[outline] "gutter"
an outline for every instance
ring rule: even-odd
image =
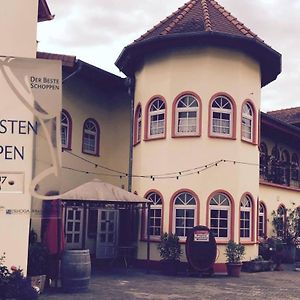
[[[134,101],[135,85],[135,81],[134,77],[127,77],[125,80],[125,84],[128,89],[128,94],[130,98],[130,137],[129,152],[129,156],[128,175],[128,191],[131,192],[132,190],[132,176],[133,156],[133,139],[134,119]]]

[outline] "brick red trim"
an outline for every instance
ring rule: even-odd
[[[100,155],[99,151],[100,147],[100,127],[98,123],[95,119],[91,118],[89,118],[85,120],[82,128],[82,153],[89,155],[95,156],[99,156]],[[84,138],[84,130],[86,122],[89,122],[87,121],[92,121],[95,125],[97,130],[96,135],[96,153],[90,153],[85,151],[84,148],[84,142],[83,144]]]
[[[241,112],[241,141],[255,145],[259,144],[258,143],[257,134],[257,111],[254,103],[251,99],[247,99],[242,103]],[[243,106],[248,103],[251,107],[252,108],[253,116],[252,123],[253,121],[252,128],[253,130],[252,135],[252,139],[253,140],[249,141],[243,138],[242,133],[242,124],[243,110]]]
[[[141,142],[142,136],[140,138],[140,140],[137,139],[138,119],[138,109],[142,110],[141,111],[141,135],[142,135],[142,128],[143,123],[142,108],[141,103],[139,102],[136,107],[134,117],[134,129],[133,136],[133,146],[135,146]]]
[[[243,244],[251,244],[255,243],[256,239],[255,232],[255,219],[256,203],[252,194],[248,192],[245,192],[242,196],[239,203],[239,235],[238,233],[239,238],[239,242]],[[251,224],[250,233],[251,235],[249,240],[241,240],[240,233],[240,219],[241,205],[240,205],[243,198],[247,196],[249,196],[251,200]]]
[[[229,197],[230,203],[230,218],[231,218],[229,226],[230,226],[230,235],[226,241],[218,241],[218,238],[216,238],[216,240],[217,244],[221,245],[223,244],[227,244],[228,241],[234,239],[234,228],[235,212],[234,199],[232,195],[228,192],[222,189],[220,189],[215,191],[210,194],[207,200],[206,211],[206,225],[209,229],[210,228],[209,219],[210,221],[209,214],[210,208],[210,204],[209,204],[212,197],[217,194],[222,193]]]
[[[172,105],[172,137],[175,138],[195,137],[199,137],[201,136],[202,126],[202,105],[201,98],[195,92],[189,91],[184,91],[175,97],[175,98]],[[190,95],[194,97],[198,102],[198,132],[195,134],[191,134],[181,135],[177,134],[176,127],[176,110],[178,101],[184,96],[187,96]]]
[[[208,137],[214,138],[229,139],[235,140],[236,138],[236,121],[237,123],[236,116],[237,115],[236,113],[237,109],[236,104],[232,96],[224,92],[218,92],[212,96],[209,102],[209,107],[208,126]],[[232,107],[232,135],[230,136],[223,136],[215,135],[211,134],[211,128],[212,110],[211,105],[212,107],[212,103],[218,96],[223,96],[227,98],[231,101]]]
[[[173,227],[173,223],[174,205],[174,201],[177,195],[184,192],[191,194],[195,199],[196,200],[195,219],[195,226],[199,225],[200,209],[200,201],[196,193],[193,191],[192,190],[183,188],[177,191],[172,195],[169,206],[169,233],[174,233]],[[181,240],[182,243],[185,243],[185,240]]]
[[[68,120],[69,125],[68,128],[68,143],[66,147],[62,146],[63,150],[71,150],[72,140],[72,118],[70,114],[66,109],[62,109],[62,113],[64,113]]]
[[[140,240],[142,241],[146,241],[147,239],[147,226],[146,221],[147,223],[146,214],[147,208],[145,207],[143,207],[141,215],[141,227]],[[165,203],[164,199],[162,195],[159,191],[155,189],[151,189],[145,193],[144,198],[148,199],[147,198],[151,193],[155,193],[159,195],[162,201],[161,223],[161,235],[163,234],[164,230],[163,226],[164,224],[164,217]],[[153,238],[152,239],[150,235],[150,241],[153,242],[158,242],[160,241],[160,237],[156,238],[158,239]]]
[[[144,141],[156,140],[160,139],[164,139],[166,138],[167,122],[167,103],[164,97],[160,95],[156,95],[152,97],[148,100],[148,101],[145,108],[145,115],[144,134]],[[165,122],[164,135],[160,137],[149,137],[148,133],[149,121],[149,109],[152,102],[158,98],[161,99],[165,104],[165,114],[164,112]]]

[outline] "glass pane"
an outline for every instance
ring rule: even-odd
[[[194,219],[187,219],[186,222],[186,226],[189,227],[194,227]]]
[[[218,211],[216,210],[211,210],[210,213],[211,218],[217,218],[218,216]]]
[[[69,209],[67,218],[69,219],[73,219],[73,210],[70,210]]]
[[[73,222],[68,222],[67,225],[67,231],[73,231]]]
[[[100,241],[102,242],[106,242],[106,235],[104,234],[100,234]]]
[[[220,218],[222,218],[227,219],[228,215],[228,211],[226,210],[220,210]]]
[[[108,234],[108,242],[112,243],[114,240],[114,234],[110,233],[112,234]]]
[[[161,222],[161,219],[156,219],[155,221],[155,225],[158,226],[160,226]]]
[[[225,229],[220,229],[219,232],[219,237],[227,237],[227,230]]]
[[[176,217],[184,217],[184,210],[182,209],[176,209]]]
[[[111,222],[109,224],[109,229],[108,230],[110,231],[114,231],[114,224],[115,223]]]
[[[76,217],[75,218],[76,220],[80,220],[81,218],[81,211],[76,211]]]
[[[79,241],[80,235],[79,234],[75,234],[74,237],[74,243],[78,243]]]
[[[211,223],[210,221],[211,225],[211,227],[218,227],[218,223],[217,219],[211,219]]]
[[[220,220],[220,227],[223,228],[227,228],[227,220]]]
[[[176,228],[176,232],[175,230],[176,235],[180,236],[184,236],[184,229],[180,228]]]
[[[75,231],[80,231],[80,222],[76,222],[75,225]]]
[[[72,243],[72,234],[67,234],[67,243]]]
[[[184,226],[184,219],[180,219],[176,218],[176,227],[179,227],[177,226],[182,227]]]
[[[194,217],[194,210],[192,209],[187,209],[186,212],[186,217]]]
[[[101,222],[100,230],[103,231],[107,230],[106,229],[106,223],[105,222]]]

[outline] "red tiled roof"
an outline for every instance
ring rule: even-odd
[[[284,109],[273,111],[267,112],[267,114],[272,116],[273,117],[290,124],[300,124],[300,107],[296,107],[292,108]]]
[[[214,0],[191,0],[188,2],[132,43],[125,47],[115,63],[120,70],[128,76],[132,76],[141,65],[147,55],[151,55],[172,49],[187,47],[202,47],[209,46],[230,48],[245,53],[258,61],[260,65],[261,75],[261,87],[276,79],[281,70],[281,54],[274,50],[242,23],[239,21]]]
[[[46,1],[47,0],[39,0],[38,5],[38,22],[46,21],[51,20],[54,18],[54,15],[51,14],[50,10]]]
[[[135,41],[136,42],[159,36],[182,33],[193,32],[211,31],[235,35],[238,36],[254,38],[262,42],[249,28],[239,21],[214,0],[191,0],[181,7],[175,12],[166,18]]]
[[[37,52],[37,58],[53,60],[60,60],[62,61],[62,65],[68,67],[73,67],[75,64],[76,60],[76,56],[72,56],[68,55],[57,54],[42,52]]]

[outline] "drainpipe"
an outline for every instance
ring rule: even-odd
[[[129,152],[129,156],[128,175],[128,191],[131,192],[132,190],[132,175],[133,155],[133,142],[134,112],[134,97],[135,85],[135,81],[133,77],[127,77],[125,80],[125,86],[127,87],[127,91],[130,99],[130,137]]]

